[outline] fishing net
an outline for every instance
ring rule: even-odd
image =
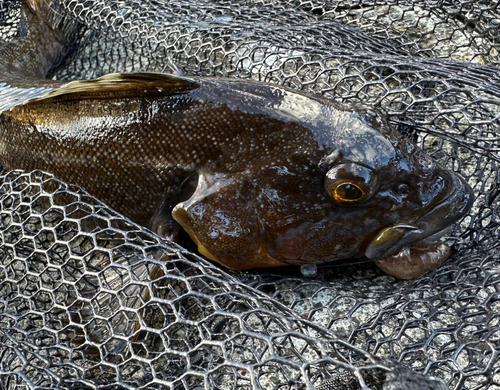
[[[447,240],[454,245],[452,257],[441,267],[414,281],[400,281],[382,273],[371,262],[330,264],[319,267],[318,277],[304,277],[297,268],[237,273],[224,270],[128,221],[82,190],[42,172],[4,172],[0,179],[0,385],[1,389],[261,389],[500,389],[500,250],[499,245],[500,81],[498,65],[500,6],[495,1],[313,0],[107,1],[53,0],[47,13],[68,39],[67,51],[47,76],[62,79],[86,79],[117,71],[180,72],[191,75],[249,78],[284,85],[348,103],[359,102],[386,113],[391,126],[409,137],[443,165],[463,175],[477,195],[471,212],[458,224]],[[4,1],[0,7],[0,32],[3,43],[15,38],[21,25],[19,2]]]

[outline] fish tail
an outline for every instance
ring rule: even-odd
[[[2,82],[13,77],[24,78],[28,77],[33,78],[45,78],[49,70],[57,61],[62,55],[65,45],[65,40],[64,36],[49,20],[48,14],[49,4],[47,0],[26,0],[22,5],[22,15],[20,20],[16,21],[10,21],[9,28],[17,28],[17,31],[8,42],[0,47],[0,57],[3,61],[0,65],[0,75]]]

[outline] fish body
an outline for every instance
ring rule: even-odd
[[[69,82],[47,81],[34,74],[26,75],[21,66],[11,66],[0,72],[3,94],[11,97],[0,102],[0,161],[6,169],[45,170],[68,182],[77,184],[132,220],[175,240],[181,227],[189,234],[202,254],[230,268],[240,270],[296,264],[320,263],[349,258],[370,257],[388,272],[400,277],[415,277],[443,261],[449,254],[443,244],[423,244],[428,237],[437,235],[468,212],[472,201],[472,190],[461,177],[440,167],[406,139],[393,133],[381,115],[359,106],[345,106],[278,86],[248,81],[211,78],[187,78],[154,73],[110,74],[95,80]],[[46,24],[33,6],[24,10],[29,24]],[[34,28],[29,27],[25,40],[41,40]],[[56,31],[50,40],[53,53],[58,51]],[[14,41],[10,50],[18,50]]]

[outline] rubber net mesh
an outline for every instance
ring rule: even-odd
[[[500,7],[496,1],[314,0],[178,1],[53,0],[50,12],[52,21],[64,30],[69,42],[65,55],[48,76],[63,79],[86,79],[117,71],[150,71],[247,78],[281,84],[345,102],[361,102],[386,113],[392,126],[412,138],[439,162],[466,177],[477,195],[472,212],[459,223],[449,238],[454,254],[442,267],[414,281],[399,281],[382,273],[370,262],[355,264],[346,263],[321,266],[316,278],[304,278],[297,268],[239,273],[223,270],[123,218],[80,189],[41,172],[4,172],[0,184],[0,383],[1,389],[135,389],[377,389],[500,389],[500,269],[499,226],[500,98],[499,41]],[[0,1],[0,33],[4,40],[14,39],[19,27],[19,2]]]

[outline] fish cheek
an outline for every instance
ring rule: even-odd
[[[233,174],[230,179],[224,175],[200,174],[197,188],[194,194],[187,200],[178,204],[172,211],[172,216],[190,236],[197,245],[200,253],[210,259],[232,269],[241,270],[256,268],[281,266],[286,265],[273,259],[265,250],[259,239],[258,228],[248,188],[243,188],[244,178]]]
[[[260,221],[262,240],[268,253],[274,257],[288,264],[298,265],[310,263],[321,263],[341,259],[361,256],[360,248],[363,231],[358,232],[359,228],[357,224],[358,218],[345,218],[338,212],[330,214],[324,214],[311,212],[293,217],[275,212],[271,214],[266,214]]]
[[[398,212],[390,212],[393,203],[375,196],[354,205],[339,205],[326,196],[320,183],[316,185],[313,180],[308,180],[302,176],[299,180],[289,176],[288,182],[293,184],[294,191],[275,180],[260,188],[258,196],[257,209],[262,210],[259,215],[259,225],[261,229],[261,240],[269,254],[278,260],[291,264],[320,263],[342,259],[363,257],[368,244],[382,227],[398,219]],[[306,184],[301,187],[301,180]]]
[[[271,180],[261,179],[256,200],[256,208],[259,212],[259,224],[261,241],[269,254],[280,261],[295,265],[324,262],[349,256],[351,252],[347,248],[350,243],[346,238],[346,233],[353,221],[344,220],[340,208],[332,203],[323,192],[321,183],[313,178],[309,179],[307,175],[292,175],[285,177],[275,177]]]

